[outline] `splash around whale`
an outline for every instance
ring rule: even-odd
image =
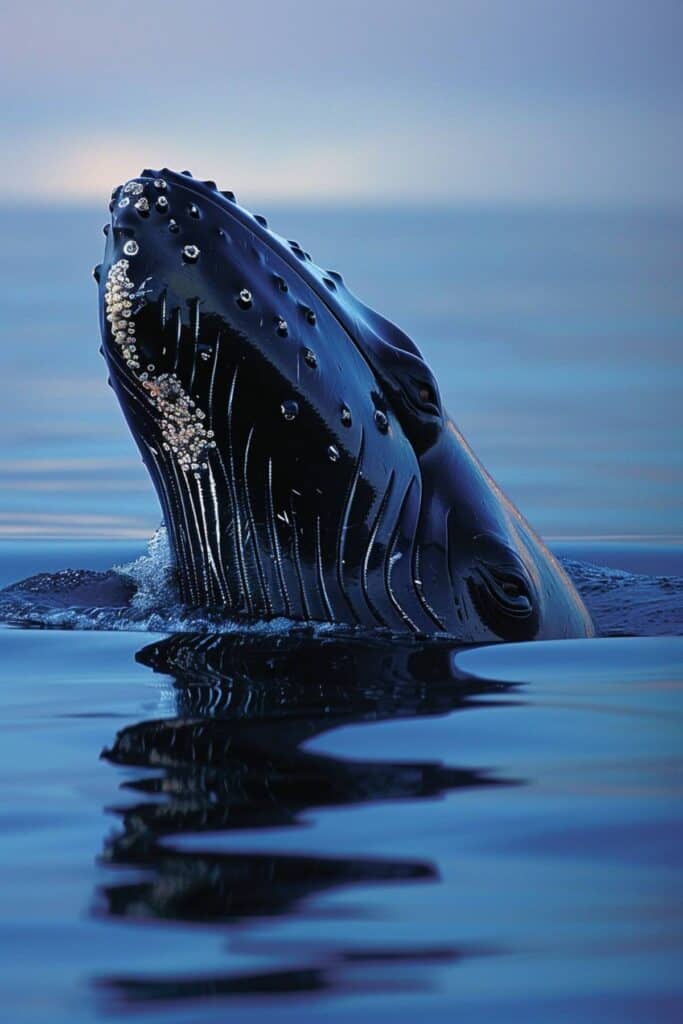
[[[281,618],[453,636],[464,642],[585,637],[594,633],[590,617],[566,573],[483,468],[442,408],[437,382],[414,343],[401,330],[353,297],[338,273],[320,269],[298,243],[281,238],[214,184],[165,169],[147,171],[112,192],[104,262],[94,272],[99,283],[102,348],[114,390],[159,497],[183,601],[189,606],[218,609],[231,618],[248,620]]]

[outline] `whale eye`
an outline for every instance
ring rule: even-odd
[[[536,633],[538,626],[537,596],[532,582],[518,554],[502,539],[492,534],[483,534],[474,538],[475,567],[468,579],[468,589],[475,605],[482,618],[497,635],[507,640],[531,639]]]
[[[531,598],[525,580],[512,569],[505,567],[487,566],[480,570],[487,586],[494,598],[512,615],[526,615],[530,613],[532,606]]]
[[[139,249],[138,243],[133,240],[128,240],[123,247],[123,251],[125,255],[132,256],[136,255],[138,253]]]
[[[439,400],[434,387],[429,381],[418,379],[412,376],[409,383],[410,397],[412,401],[417,407],[426,412],[436,415],[440,415]]]
[[[518,579],[503,578],[499,581],[502,592],[507,598],[516,601],[528,602],[522,585]]]

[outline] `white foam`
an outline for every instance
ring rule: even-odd
[[[147,552],[131,562],[113,566],[114,571],[129,578],[135,583],[137,590],[129,607],[129,613],[143,617],[170,607],[180,606],[180,599],[175,582],[175,576],[172,555],[165,525],[160,525],[148,543]]]

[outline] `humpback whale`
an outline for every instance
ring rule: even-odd
[[[103,352],[114,391],[157,492],[175,561],[181,597],[190,606],[223,609],[229,617],[335,623],[421,634],[449,634],[467,643],[591,636],[594,630],[588,612],[560,565],[483,468],[442,406],[437,382],[416,345],[402,330],[354,297],[338,272],[321,269],[299,243],[282,238],[213,182],[164,169],[146,170],[112,192],[103,263],[96,268]]]

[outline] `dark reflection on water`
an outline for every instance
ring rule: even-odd
[[[174,678],[175,715],[141,722],[122,730],[102,756],[115,764],[149,770],[121,784],[130,799],[113,810],[122,826],[106,843],[103,861],[138,870],[139,880],[113,880],[98,893],[99,912],[116,917],[207,923],[231,930],[247,919],[296,915],[313,896],[338,887],[438,883],[437,870],[429,860],[314,856],[266,852],[216,852],[173,848],[168,837],[302,826],[307,810],[391,800],[420,800],[458,789],[512,784],[487,772],[427,761],[366,761],[341,759],[307,752],[301,744],[327,730],[352,723],[452,713],[486,697],[493,704],[500,686],[456,674],[449,645],[305,637],[238,637],[183,634],[143,648],[136,660]],[[198,977],[109,977],[102,984],[127,1002],[193,999],[211,996],[310,992],[337,988],[421,987],[426,980],[415,967],[487,951],[446,947],[326,949],[324,936],[305,967],[250,973],[228,972]],[[411,963],[410,977],[394,970],[383,969]],[[370,975],[357,972],[358,964],[371,967]]]

